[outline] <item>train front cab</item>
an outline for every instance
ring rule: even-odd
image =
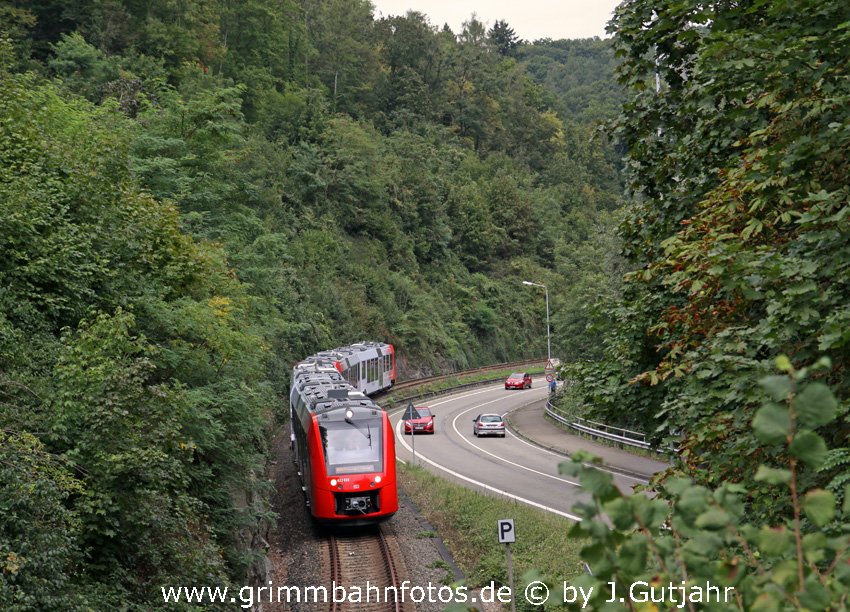
[[[355,407],[340,409],[313,416],[314,426],[309,441],[312,470],[310,509],[316,521],[350,525],[376,522],[390,518],[398,509],[394,437],[388,417],[382,409]],[[346,410],[352,410],[351,418],[346,418]]]

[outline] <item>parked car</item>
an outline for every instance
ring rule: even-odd
[[[423,433],[433,434],[435,430],[435,426],[434,415],[428,407],[424,406],[418,406],[414,409],[419,416],[418,418],[404,419],[404,434]]]
[[[524,389],[531,388],[532,384],[532,376],[528,373],[512,373],[505,381],[505,389]]]
[[[505,438],[505,424],[501,415],[497,414],[480,414],[473,421],[473,436],[496,435]]]

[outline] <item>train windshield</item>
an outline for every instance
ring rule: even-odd
[[[350,474],[383,471],[382,442],[382,423],[380,419],[360,420],[350,423],[344,421],[331,423],[320,427],[325,457],[329,475]]]

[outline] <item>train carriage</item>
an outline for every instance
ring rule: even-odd
[[[306,359],[294,366],[290,391],[291,435],[294,457],[311,514],[319,521],[341,523],[370,523],[388,518],[398,510],[395,462],[394,434],[385,411],[366,395],[391,387],[395,380],[395,357],[392,345],[364,342],[319,353]]]
[[[362,342],[321,352],[307,359],[313,362],[334,366],[353,387],[366,394],[370,395],[389,388],[395,383],[396,377],[394,347],[389,344],[374,342]]]

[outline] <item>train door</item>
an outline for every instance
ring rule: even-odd
[[[379,390],[378,361],[378,357],[371,357],[368,362],[369,378],[367,386],[367,393],[374,393]]]
[[[382,365],[382,375],[381,384],[382,388],[389,388],[392,384],[391,359],[391,354],[387,353],[387,354],[382,355],[381,359]]]
[[[311,486],[310,457],[308,439],[308,434],[301,419],[301,415],[305,409],[303,400],[297,393],[293,393],[291,400],[291,424],[293,455],[293,461],[297,467],[302,489],[305,494],[308,507],[311,502]]]

